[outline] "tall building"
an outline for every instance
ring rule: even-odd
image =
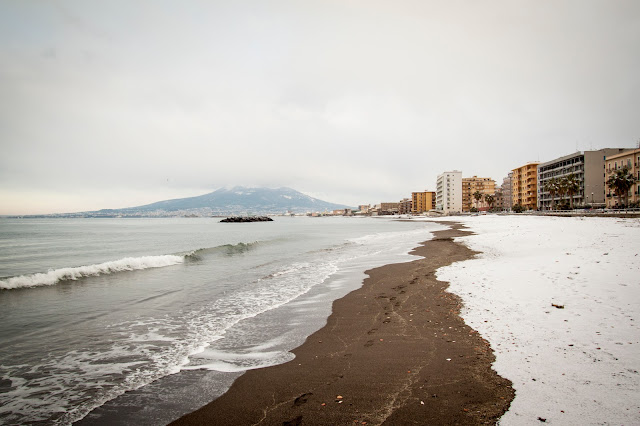
[[[594,151],[580,151],[538,165],[538,183],[537,187],[538,197],[537,205],[540,210],[548,210],[563,202],[570,203],[568,194],[554,194],[553,201],[550,193],[545,190],[545,184],[552,178],[560,179],[573,174],[579,183],[579,189],[572,195],[574,207],[586,204],[605,204],[605,177],[603,171],[605,167],[605,157],[616,156],[626,150],[622,148],[607,148]]]
[[[468,178],[462,178],[462,211],[470,211],[473,206],[481,210],[487,210],[488,206],[484,199],[485,195],[495,195],[495,181],[489,178],[479,178],[475,176]],[[481,200],[476,201],[474,194],[479,191],[482,195]]]
[[[412,192],[412,214],[418,214],[423,213],[435,209],[436,205],[436,193],[429,191],[425,191],[423,192]]]
[[[636,177],[636,182],[629,191],[627,202],[628,204],[638,202],[640,199],[640,149],[633,149],[625,152],[609,156],[607,154],[605,161],[605,174],[604,178],[606,195],[606,204],[607,208],[615,207],[618,203],[618,198],[614,189],[606,187],[606,181],[617,170],[625,167]],[[623,197],[622,202],[625,202]]]
[[[412,200],[408,198],[404,198],[399,202],[398,209],[398,214],[402,215],[403,214],[408,214],[412,213]]]
[[[436,203],[436,210],[439,210],[446,214],[459,213],[462,211],[462,171],[450,171],[438,175],[437,180]]]
[[[509,172],[507,177],[503,178],[503,182],[501,186],[502,194],[502,198],[501,209],[504,211],[511,211],[512,207],[512,182],[513,172]]]
[[[519,204],[526,210],[535,210],[537,207],[537,170],[538,162],[533,162],[512,170],[512,206]]]
[[[494,208],[498,209],[502,211],[504,210],[504,198],[503,191],[501,187],[497,187],[495,193],[494,204]]]

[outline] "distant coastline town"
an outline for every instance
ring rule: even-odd
[[[606,148],[592,151],[580,151],[545,162],[530,162],[511,170],[498,187],[495,180],[489,177],[463,177],[461,171],[447,171],[438,175],[434,191],[411,192],[411,198],[404,198],[396,202],[384,202],[374,205],[360,205],[357,211],[343,210],[332,211],[330,215],[426,215],[435,216],[482,212],[513,212],[517,213],[529,211],[560,212],[577,209],[586,210],[603,210],[639,209],[640,205],[640,148]]]
[[[539,212],[548,214],[594,213],[640,214],[640,145],[636,148],[607,148],[589,151],[580,151],[544,162],[530,162],[512,169],[499,186],[492,177],[464,177],[461,170],[446,171],[437,176],[434,190],[411,192],[410,196],[394,201],[360,205],[354,208],[330,203],[310,197],[289,188],[272,189],[235,187],[230,189],[221,189],[210,194],[185,199],[164,201],[144,206],[121,209],[108,209],[90,212],[19,216],[10,217],[37,218],[41,217],[80,218],[157,217],[186,217],[267,216],[309,216],[314,217],[337,216],[440,216],[494,212],[499,213]]]

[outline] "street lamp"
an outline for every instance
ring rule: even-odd
[[[592,199],[592,204],[591,202],[592,206],[594,202],[594,194],[592,191],[591,195]]]

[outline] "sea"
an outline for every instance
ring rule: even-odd
[[[414,260],[408,252],[442,226],[431,222],[380,218],[328,217],[275,217],[273,222],[241,223],[220,223],[220,218],[204,218],[0,219],[0,424],[163,425],[219,397],[244,371],[286,362],[295,358],[290,350],[302,344],[308,336],[325,325],[333,301],[361,286],[367,270],[377,266]]]

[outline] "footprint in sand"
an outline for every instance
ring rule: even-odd
[[[308,399],[308,397],[312,395],[312,393],[304,393],[296,398],[294,401],[294,406],[299,406],[306,403]]]
[[[299,416],[289,421],[285,421],[281,424],[284,426],[298,426],[302,424],[303,416]]]

